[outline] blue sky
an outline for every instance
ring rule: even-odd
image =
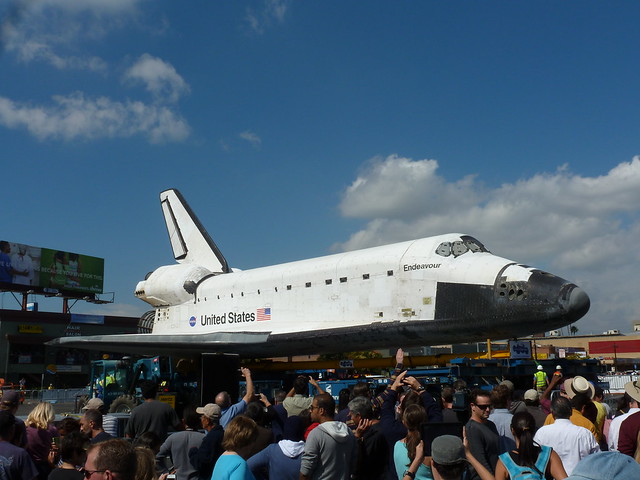
[[[2,237],[15,242],[105,257],[105,291],[116,292],[113,306],[75,305],[75,312],[138,315],[148,308],[132,296],[135,285],[150,270],[173,261],[158,201],[159,192],[172,186],[181,190],[233,267],[244,269],[453,231],[473,234],[498,255],[541,267],[580,284],[592,297],[592,311],[577,324],[581,332],[596,332],[615,327],[627,332],[640,317],[637,270],[640,199],[640,118],[638,2],[508,2],[504,1],[414,2],[298,2],[277,0],[236,2],[121,0],[32,0],[0,3],[0,162],[4,172]],[[10,294],[1,294],[4,309],[16,305]],[[39,299],[43,308],[61,308]]]

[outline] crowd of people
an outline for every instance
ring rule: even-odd
[[[391,384],[376,396],[364,381],[341,395],[346,405],[340,405],[310,377],[298,376],[290,392],[278,391],[273,400],[255,392],[250,370],[242,368],[247,392],[235,403],[227,392],[220,392],[211,402],[197,408],[186,407],[180,419],[172,407],[155,399],[158,387],[152,381],[140,384],[144,401],[132,411],[125,430],[125,438],[116,438],[115,419],[106,413],[101,399],[91,399],[79,420],[68,417],[54,426],[54,412],[49,402],[36,405],[24,422],[15,416],[20,401],[17,391],[7,391],[0,401],[0,479],[18,480],[172,480],[340,480],[344,479],[389,480],[592,479],[640,480],[638,437],[640,433],[640,386],[637,381],[625,384],[625,393],[618,409],[611,409],[603,401],[603,392],[581,376],[565,379],[559,367],[549,380],[541,369],[535,373],[533,388],[522,393],[508,379],[491,389],[468,390],[462,380],[439,391],[430,391],[404,369],[402,349],[398,351]],[[309,397],[309,381],[319,393]]]

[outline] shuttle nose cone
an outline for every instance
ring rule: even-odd
[[[584,316],[588,311],[590,307],[590,300],[588,295],[579,287],[575,287],[571,292],[569,296],[568,307],[568,316],[572,322],[576,321]]]

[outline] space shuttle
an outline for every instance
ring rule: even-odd
[[[590,303],[588,295],[577,285],[547,272],[494,255],[479,241],[470,235],[453,233],[243,271],[232,269],[178,190],[170,189],[160,193],[160,201],[176,263],[158,268],[137,284],[134,295],[154,308],[140,319],[145,333],[58,338],[52,343],[62,346],[145,354],[232,353],[247,357],[262,357],[369,350],[374,349],[449,344],[515,338],[559,328],[576,321],[587,313]]]

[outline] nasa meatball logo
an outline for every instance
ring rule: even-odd
[[[193,327],[196,325],[196,318],[195,316],[191,316],[189,320],[189,324],[192,328]]]

